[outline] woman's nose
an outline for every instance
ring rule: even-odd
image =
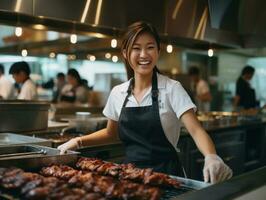
[[[140,57],[144,57],[147,56],[147,52],[146,49],[142,48],[144,49],[141,49],[140,53]]]

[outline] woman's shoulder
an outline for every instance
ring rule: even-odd
[[[25,81],[22,87],[24,86],[25,88],[32,87],[36,87],[35,83],[30,79],[26,80],[28,81]]]
[[[131,81],[127,81],[125,82],[124,82],[120,84],[113,87],[111,93],[126,93],[128,89],[129,83]]]
[[[165,89],[169,90],[180,88],[183,88],[180,82],[176,80],[172,79],[167,76],[162,74],[158,74],[158,86],[162,88],[167,88]]]

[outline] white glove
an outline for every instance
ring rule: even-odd
[[[204,180],[206,182],[216,183],[219,182],[226,180],[232,177],[233,173],[231,169],[227,166],[219,156],[215,154],[209,154],[205,156],[205,162],[203,170]]]
[[[81,147],[82,146],[81,143],[82,145],[81,138],[79,137],[75,137],[77,138],[74,138],[63,144],[57,147],[57,149],[61,150],[60,151],[60,154],[62,154],[66,153],[67,150],[75,150]]]

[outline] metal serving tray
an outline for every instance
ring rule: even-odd
[[[36,138],[28,136],[18,134],[10,133],[0,133],[0,147],[5,146],[15,145],[32,144],[44,146],[48,146],[51,147],[52,143],[52,142],[46,139]]]
[[[182,183],[178,189],[165,189],[163,194],[161,198],[161,200],[167,200],[178,197],[180,195],[185,193],[194,191],[202,189],[211,185],[208,183],[203,182],[195,180],[179,177],[175,176],[171,176],[171,178],[173,178],[177,180]]]
[[[10,167],[12,166],[21,168],[25,170],[37,170],[41,168],[41,167],[48,166],[54,164],[74,165],[77,161],[79,152],[69,151],[68,150],[66,154],[60,155],[60,151],[57,149],[42,146],[34,145],[17,145],[13,146],[5,147],[0,147],[0,167]]]
[[[32,146],[15,146],[7,148],[0,147],[0,167],[9,167],[13,166],[22,168],[26,171],[37,171],[43,167],[53,164],[62,164],[70,166],[75,168],[75,165],[78,159],[78,152],[68,151],[67,154],[59,155],[59,151],[56,149],[45,147],[36,146],[30,145]],[[176,189],[160,188],[164,191],[161,200],[169,200],[177,197],[182,194],[193,191],[199,190],[206,187],[210,185],[210,184],[199,181],[194,180],[175,176],[170,176],[175,179],[176,179],[182,183],[180,188]],[[29,155],[14,157],[9,158],[7,157],[1,159],[1,155],[17,153],[28,153],[32,151],[34,158]],[[0,190],[0,197],[4,199],[12,200],[16,200],[16,198],[5,194],[1,194]]]

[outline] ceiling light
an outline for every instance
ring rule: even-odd
[[[34,24],[32,27],[35,29],[39,30],[43,30],[47,29],[47,27],[41,24]]]
[[[26,57],[28,53],[26,49],[22,49],[21,54],[23,57]]]
[[[76,55],[75,54],[71,54],[67,56],[68,60],[75,60],[76,59]]]
[[[208,50],[208,56],[211,57],[213,56],[214,52],[212,48],[211,48],[209,49]]]
[[[118,57],[117,56],[113,56],[112,59],[113,62],[117,62],[118,61]]]
[[[50,58],[55,58],[55,53],[53,52],[52,51],[49,55]]]
[[[89,58],[89,60],[93,62],[94,61],[96,60],[96,57],[93,55],[92,54]]]
[[[168,53],[172,53],[173,49],[173,46],[170,44],[168,44],[166,48],[166,50]]]
[[[19,37],[22,35],[23,31],[21,27],[16,27],[15,30],[15,34],[18,38]]]
[[[111,46],[112,48],[116,48],[117,46],[117,40],[116,39],[112,39],[111,42]]]
[[[73,44],[75,44],[77,41],[77,35],[75,34],[71,34],[70,38],[70,42]]]
[[[106,53],[105,56],[106,59],[110,59],[111,58],[111,54],[110,53]]]

